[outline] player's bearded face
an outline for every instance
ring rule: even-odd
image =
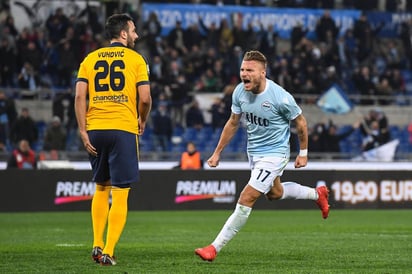
[[[127,43],[127,47],[132,48],[134,48],[138,37],[134,23],[131,21],[128,22],[129,27],[128,29],[126,43]]]
[[[245,90],[250,91],[255,94],[260,93],[264,89],[265,71],[264,66],[258,62],[254,61],[243,61],[241,66],[240,73],[240,77],[244,85]]]
[[[134,48],[135,44],[135,39],[134,39],[129,35],[128,34],[127,41],[127,47],[130,48]]]

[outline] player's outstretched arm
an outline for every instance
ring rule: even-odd
[[[221,152],[223,151],[226,146],[231,140],[235,134],[239,126],[239,125],[241,114],[236,114],[232,113],[230,117],[226,123],[221,134],[219,141],[212,155],[208,160],[207,162],[210,167],[214,167],[218,166]]]

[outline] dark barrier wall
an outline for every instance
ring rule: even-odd
[[[237,170],[215,170],[193,171],[165,170],[142,170],[140,183],[135,184],[130,193],[129,206],[130,210],[178,210],[201,209],[233,209],[239,194],[249,177],[249,171]],[[92,196],[94,191],[94,183],[90,182],[91,171],[57,170],[31,171],[19,170],[1,170],[0,177],[2,198],[0,200],[0,211],[5,212],[30,211],[54,211],[89,210]],[[324,182],[331,189],[330,202],[332,208],[412,208],[412,173],[408,171],[353,171],[333,170],[323,171],[315,170],[307,171],[299,170],[297,171],[286,171],[282,177],[283,181],[293,181],[313,187],[319,182]],[[263,197],[256,204],[256,209],[313,209],[317,206],[311,201],[294,200],[270,202]]]

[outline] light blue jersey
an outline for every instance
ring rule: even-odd
[[[238,84],[233,93],[232,98],[232,105],[231,109],[234,114],[244,114],[247,126],[248,142],[247,151],[250,156],[268,156],[285,157],[289,158],[290,154],[289,137],[290,139],[290,121],[293,120],[303,112],[290,93],[271,80],[266,79],[266,88],[261,94],[255,94],[245,90],[243,83]]]

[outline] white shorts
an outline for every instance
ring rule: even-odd
[[[273,186],[275,178],[282,175],[285,168],[289,160],[288,158],[284,157],[250,157],[249,161],[251,168],[251,175],[248,184],[258,191],[262,193],[266,194],[270,191]]]

